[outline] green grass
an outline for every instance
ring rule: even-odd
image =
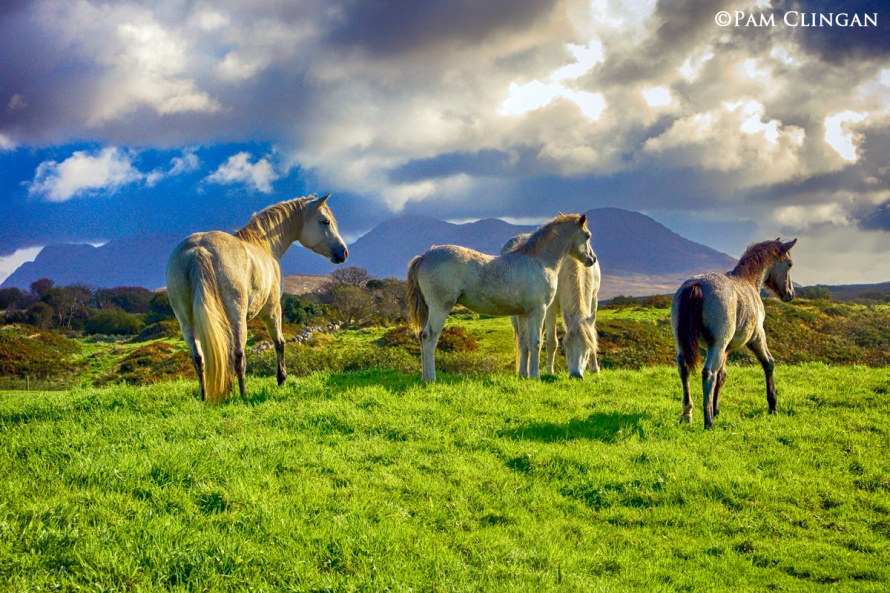
[[[760,369],[732,366],[714,431],[703,431],[698,408],[692,424],[679,424],[679,383],[671,367],[607,371],[581,382],[549,376],[536,383],[501,373],[465,377],[445,374],[435,386],[421,386],[417,375],[383,370],[315,373],[276,387],[272,378],[250,376],[247,399],[212,407],[195,400],[195,381],[34,393],[0,391],[0,590],[23,591],[387,591],[686,591],[691,590],[884,591],[890,582],[890,443],[887,369],[810,364],[778,367],[779,415],[767,415]]]

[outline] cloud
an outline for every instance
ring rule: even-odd
[[[48,161],[30,187],[57,201],[142,183],[145,192],[169,177],[205,181],[202,191],[227,193],[215,185],[243,184],[259,195],[300,186],[295,178],[349,197],[362,212],[418,211],[455,219],[505,215],[545,219],[552,209],[580,209],[608,205],[670,214],[673,220],[714,220],[740,229],[732,241],[759,240],[781,229],[846,237],[887,233],[877,209],[889,175],[881,172],[890,153],[890,44],[883,16],[875,29],[782,27],[783,11],[875,12],[879,4],[796,0],[787,3],[700,1],[618,3],[614,0],[367,2],[340,0],[183,2],[122,0],[112,3],[33,0],[0,10],[0,159],[24,158],[22,148],[53,147],[74,143],[118,147],[119,181],[108,171],[94,182],[63,183],[62,163]],[[717,27],[713,15],[724,9],[776,13],[776,27]],[[879,243],[862,239],[850,248],[874,250]],[[199,155],[214,166],[199,176]]]
[[[269,193],[273,192],[272,183],[280,176],[275,172],[271,163],[264,156],[255,163],[250,162],[251,155],[246,152],[241,152],[232,156],[213,173],[206,178],[207,182],[219,184],[245,184],[262,193]]]
[[[60,163],[55,161],[45,161],[38,166],[34,179],[29,186],[29,193],[43,196],[49,201],[60,202],[101,190],[113,192],[126,185],[140,181],[145,177],[133,166],[130,154],[115,147],[102,149],[98,154],[92,154],[79,150]]]

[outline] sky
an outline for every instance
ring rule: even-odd
[[[536,224],[563,212],[611,206],[643,212],[683,235],[738,257],[748,242],[796,237],[794,277],[801,285],[890,281],[890,11],[879,2],[799,1],[439,0],[431,3],[408,0],[3,0],[0,13],[0,280],[49,243],[100,243],[123,237],[239,228],[263,206],[300,195],[334,193],[329,202],[345,238],[353,240],[383,220],[400,213],[424,214],[455,222],[494,217]]]

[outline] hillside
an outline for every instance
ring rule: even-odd
[[[593,235],[592,244],[598,256],[603,273],[603,294],[605,299],[618,294],[637,295],[671,292],[689,275],[706,271],[727,271],[736,263],[734,258],[703,245],[686,239],[645,215],[616,208],[602,208],[587,211],[589,227]],[[460,244],[489,254],[497,254],[504,243],[513,235],[533,231],[535,227],[511,224],[497,219],[487,219],[465,224],[455,224],[420,216],[401,216],[381,223],[351,245],[349,264],[364,267],[377,276],[404,277],[409,259],[437,244]],[[281,263],[285,274],[302,273],[329,274],[334,266],[304,249],[289,251]]]
[[[734,258],[684,238],[643,214],[615,208],[588,210],[589,226],[593,235],[592,244],[599,258],[604,277],[602,290],[604,299],[618,294],[637,295],[672,292],[685,277],[702,271],[725,271],[733,266]],[[26,288],[36,279],[46,277],[61,285],[79,283],[104,287],[134,285],[155,289],[165,284],[164,273],[168,255],[182,237],[167,235],[116,240],[99,247],[87,245],[55,245],[44,248],[34,262],[24,264],[6,279],[0,286]],[[403,278],[410,259],[436,244],[459,244],[485,253],[496,254],[508,239],[517,234],[533,231],[535,227],[511,224],[497,219],[486,219],[464,224],[455,224],[423,216],[403,215],[382,222],[350,245],[348,265],[362,266],[378,277],[394,276]],[[328,275],[335,268],[329,261],[296,245],[282,259],[282,270],[285,275]]]

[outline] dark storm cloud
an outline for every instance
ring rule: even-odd
[[[880,59],[890,56],[890,12],[886,1],[840,0],[802,0],[785,5],[787,10],[794,10],[806,15],[814,22],[812,15],[838,15],[846,12],[848,22],[857,14],[862,22],[866,14],[870,16],[877,14],[877,26],[840,26],[835,22],[835,26],[804,27],[798,26],[793,29],[797,41],[804,49],[817,55],[824,61],[837,64],[851,61]],[[776,10],[776,19],[785,14],[785,10]],[[800,23],[799,15],[795,15],[793,22]]]
[[[494,33],[520,30],[530,25],[552,10],[558,0],[492,0],[481,2],[474,0],[446,0],[434,2],[419,2],[415,0],[382,0],[374,1],[354,0],[342,6],[343,22],[328,33],[328,39],[336,45],[358,46],[372,54],[391,54],[425,48],[464,42],[477,43]]]
[[[678,56],[684,56],[701,43],[703,39],[714,34],[714,14],[729,4],[724,0],[690,0],[670,1],[660,0],[650,20],[655,29],[641,35],[639,39],[618,39],[613,45],[623,44],[634,46],[628,51],[622,51],[596,69],[594,73],[598,81],[607,84],[630,83],[649,79],[677,66]]]
[[[890,231],[890,202],[885,202],[879,206],[859,221],[859,227],[864,230],[869,230]]]

